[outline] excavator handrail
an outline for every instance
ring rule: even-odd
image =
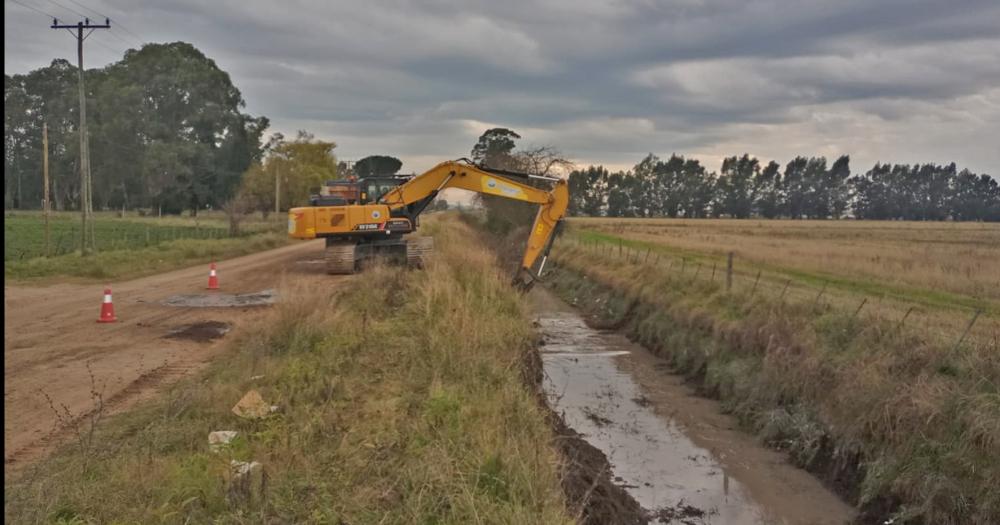
[[[514,281],[526,288],[538,279],[552,244],[558,226],[565,215],[569,202],[568,185],[563,179],[484,168],[462,158],[466,162],[456,161],[443,162],[384,194],[378,201],[392,209],[404,213],[413,221],[439,193],[448,188],[457,188],[541,205],[531,229],[519,272]],[[539,178],[555,183],[551,190],[533,187],[511,179],[512,176]],[[538,272],[532,270],[540,256],[542,260]]]

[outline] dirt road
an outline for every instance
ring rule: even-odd
[[[4,404],[5,408],[5,472],[43,456],[68,430],[67,420],[82,417],[96,406],[91,394],[95,385],[105,402],[105,414],[122,410],[203,366],[217,355],[234,332],[259,318],[267,307],[192,308],[165,305],[162,301],[180,294],[236,294],[278,289],[312,279],[327,287],[343,279],[326,275],[322,263],[322,241],[296,244],[217,263],[221,290],[217,292],[205,291],[208,267],[204,265],[113,284],[113,294],[118,323],[96,324],[103,290],[102,284],[58,284],[37,287],[5,286]],[[231,327],[224,337],[211,340],[201,338],[167,337],[172,331],[187,325],[211,321]]]

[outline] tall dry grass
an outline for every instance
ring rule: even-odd
[[[713,281],[705,260],[691,259],[684,263],[676,256],[623,245],[621,256],[617,245],[575,241],[572,233],[553,250],[556,269],[549,281],[562,295],[612,323],[621,323],[638,340],[664,357],[708,391],[722,398],[728,408],[771,444],[786,449],[797,463],[821,474],[859,504],[870,517],[896,518],[898,523],[986,524],[1000,522],[1000,419],[1000,351],[995,340],[967,340],[956,347],[957,332],[947,341],[934,340],[876,309],[839,308],[836,300],[813,289],[795,295],[781,291],[782,284],[765,290],[754,276],[739,276],[729,292],[718,269]]]
[[[532,334],[518,298],[488,252],[464,225],[427,223],[423,228],[436,236],[438,252],[426,270],[410,271],[394,266],[375,266],[336,290],[307,283],[289,292],[267,322],[236,340],[230,353],[203,376],[180,384],[162,398],[114,419],[99,431],[98,461],[85,462],[68,448],[20,477],[5,482],[5,518],[12,523],[68,522],[93,523],[569,523],[558,476],[559,458],[550,444],[550,428],[521,375],[521,360],[532,347]],[[261,461],[267,476],[264,491],[246,501],[234,502],[227,486],[230,460]],[[249,388],[257,388],[268,402],[280,406],[278,414],[260,421],[245,421],[229,413],[230,408]],[[220,454],[208,451],[207,432],[226,429],[241,433],[233,445]]]

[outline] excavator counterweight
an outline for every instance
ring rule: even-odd
[[[555,235],[568,207],[569,195],[566,182],[560,179],[487,169],[467,161],[447,161],[413,178],[375,177],[353,182],[330,183],[322,194],[313,197],[311,206],[289,209],[288,235],[302,239],[325,238],[327,243],[326,254],[327,272],[337,274],[354,273],[359,262],[376,255],[386,255],[414,266],[421,266],[433,247],[432,238],[404,238],[417,230],[420,215],[440,192],[448,188],[457,188],[537,204],[539,209],[531,229],[516,282],[527,288],[538,278]],[[544,179],[552,183],[552,189],[541,189],[525,183],[531,178]]]

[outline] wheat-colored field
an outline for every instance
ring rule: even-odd
[[[760,271],[760,292],[816,295],[823,289],[823,300],[838,303],[849,309],[866,299],[865,311],[876,310],[888,316],[909,316],[908,323],[924,325],[946,338],[959,334],[976,310],[983,312],[972,331],[979,339],[996,339],[1000,313],[1000,223],[973,223],[880,221],[838,221],[572,218],[569,222],[579,241],[613,244],[621,241],[639,251],[649,249],[684,260],[686,268],[704,267],[699,273],[701,280],[722,269],[728,252],[733,252],[738,282],[753,281]]]

